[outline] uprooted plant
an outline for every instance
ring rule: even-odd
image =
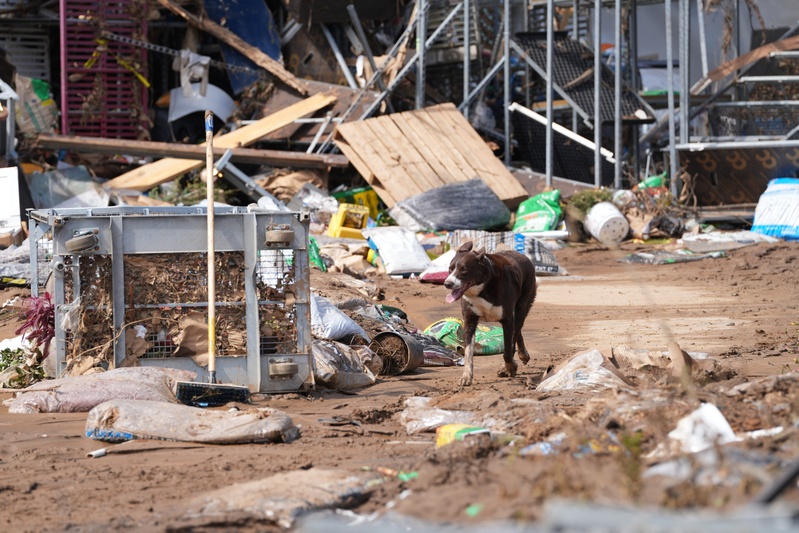
[[[50,294],[46,291],[43,296],[31,296],[24,299],[20,319],[23,323],[14,333],[18,335],[22,334],[31,343],[31,352],[27,354],[16,351],[3,354],[4,367],[14,366],[18,375],[9,381],[9,385],[16,387],[24,387],[44,378],[42,362],[49,354],[50,341],[55,337],[55,308]]]

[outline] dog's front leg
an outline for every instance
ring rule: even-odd
[[[503,327],[504,353],[503,352],[504,366],[498,372],[498,377],[515,377],[518,367],[517,363],[514,361],[515,345],[515,329],[514,314],[512,309],[506,309],[506,314],[501,323]]]
[[[461,386],[470,386],[473,381],[473,363],[475,343],[475,335],[479,317],[475,315],[469,310],[464,309],[464,346],[465,350],[464,361],[464,371],[460,383]]]

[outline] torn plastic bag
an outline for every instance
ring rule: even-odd
[[[85,412],[102,403],[114,399],[130,399],[177,403],[174,392],[174,384],[178,381],[193,381],[196,377],[196,373],[191,371],[156,367],[128,367],[110,370],[106,372],[42,381],[24,389],[14,398],[3,403],[9,407],[9,413],[26,414],[34,413],[71,412]]]
[[[506,226],[510,222],[511,213],[499,198],[480,178],[442,186],[416,195],[395,204],[414,218],[423,228],[436,231],[445,230],[468,229],[484,230]]]
[[[101,404],[92,409],[87,416],[85,433],[87,437],[101,441],[118,442],[136,439],[149,439],[216,444],[290,442],[299,437],[299,430],[287,414],[271,408],[257,408],[227,411],[206,409],[177,404],[139,400],[112,400]]]
[[[372,351],[365,347],[358,347],[357,351],[349,346],[334,341],[314,340],[312,344],[312,351],[314,359],[314,376],[317,382],[334,389],[343,390],[350,390],[364,387],[374,384],[376,380],[375,375],[369,367],[377,368],[379,358]],[[364,358],[369,362],[369,366],[365,363]],[[378,364],[382,369],[382,361]]]
[[[479,417],[474,413],[466,411],[456,411],[437,408],[429,405],[431,398],[427,397],[412,397],[405,400],[405,408],[400,415],[400,421],[409,435],[424,432],[434,431],[439,427],[448,424],[462,423],[463,424],[478,425]]]
[[[536,388],[537,391],[551,391],[584,389],[589,390],[600,390],[608,388],[626,388],[632,386],[615,365],[597,349],[592,349],[577,354],[558,365],[544,377]]]

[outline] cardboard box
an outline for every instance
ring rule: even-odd
[[[20,246],[25,241],[25,233],[21,227],[9,228],[0,227],[0,249],[5,249],[12,245]]]

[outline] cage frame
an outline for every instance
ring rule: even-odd
[[[215,252],[244,252],[244,300],[246,327],[246,357],[216,357],[217,377],[220,382],[247,386],[251,392],[285,392],[315,388],[310,315],[310,267],[308,254],[309,212],[277,211],[227,206],[214,208],[215,226]],[[207,253],[207,213],[205,207],[118,207],[29,210],[31,258],[32,294],[37,297],[45,287],[51,292],[56,310],[55,362],[58,376],[66,369],[66,331],[60,325],[65,316],[76,306],[75,302],[67,302],[65,292],[65,258],[72,255],[72,264],[81,255],[110,255],[112,264],[113,367],[120,366],[126,354],[125,327],[125,310],[132,302],[126,302],[124,258],[128,254]],[[260,251],[292,249],[294,256],[292,303],[296,314],[296,353],[261,354],[260,306],[269,302],[259,302],[256,286]],[[139,358],[139,365],[182,369],[197,372],[197,381],[208,381],[207,369],[198,365],[189,357]],[[92,247],[74,251],[74,238],[94,234]],[[271,364],[285,369],[287,364],[298,371],[290,377],[278,371],[270,375]],[[38,252],[43,242],[51,240],[52,251],[43,256]],[[46,271],[48,279],[41,279]]]

